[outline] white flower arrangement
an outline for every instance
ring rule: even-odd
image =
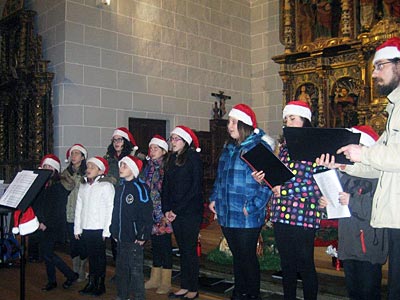
[[[334,245],[329,245],[326,250],[326,252],[329,256],[334,257],[338,258],[336,257],[338,257],[338,253],[336,248],[334,247],[332,246]]]

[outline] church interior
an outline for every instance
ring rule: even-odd
[[[386,98],[379,96],[372,82],[372,59],[376,46],[389,38],[400,35],[400,6],[399,1],[323,0],[0,0],[1,17],[0,25],[0,179],[9,184],[18,171],[37,167],[43,154],[54,153],[63,159],[67,149],[76,142],[86,145],[90,156],[104,155],[114,128],[127,127],[135,137],[141,153],[147,155],[147,143],[155,133],[167,137],[176,125],[183,124],[193,129],[199,137],[204,168],[203,185],[206,203],[215,178],[219,155],[227,136],[226,127],[227,113],[236,103],[246,103],[254,109],[259,127],[277,140],[282,133],[282,108],[287,102],[295,99],[308,102],[312,110],[312,124],[316,127],[349,127],[359,124],[371,125],[379,134],[383,131],[386,120]],[[319,273],[343,277],[343,272],[325,252],[332,238],[327,238],[316,247],[315,259]],[[220,246],[221,232],[210,218],[210,229],[202,237],[205,254]],[[384,282],[387,277],[385,266]]]

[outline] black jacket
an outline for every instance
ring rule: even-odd
[[[55,241],[64,242],[66,235],[66,207],[68,196],[70,191],[65,188],[61,181],[57,181],[42,189],[42,190],[34,201],[32,207],[40,223],[43,223],[47,227],[42,236],[45,238],[51,239]]]
[[[150,239],[151,230],[153,224],[153,220],[152,216],[153,206],[148,186],[141,179],[135,179],[131,181],[125,181],[120,185],[116,187],[110,232],[113,238],[118,240],[118,242],[133,242],[136,240],[144,241]]]
[[[176,158],[176,154],[172,154],[165,173],[162,190],[162,210],[164,213],[171,210],[178,216],[191,215],[202,215],[203,209],[202,187],[203,175],[203,168],[201,159],[199,154],[190,148],[188,150],[186,163],[182,166],[178,166],[175,164]]]

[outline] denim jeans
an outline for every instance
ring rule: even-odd
[[[260,290],[260,267],[256,252],[258,238],[261,230],[261,228],[234,228],[222,227],[222,231],[227,241],[233,256],[234,280],[235,285],[234,290],[234,295],[247,295],[255,298],[259,296]]]
[[[120,243],[117,243],[117,250],[118,254],[116,258],[116,280],[118,297],[123,300],[130,298],[130,294],[133,292],[135,300],[144,300],[145,298],[144,278],[143,269],[143,246],[130,242],[124,242]]]

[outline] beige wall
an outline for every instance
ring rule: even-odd
[[[67,147],[74,143],[79,142],[87,146],[91,155],[103,154],[115,127],[128,125],[128,117],[166,119],[171,129],[177,124],[184,124],[198,130],[208,130],[212,104],[216,99],[209,94],[222,90],[233,98],[227,102],[228,110],[233,104],[244,102],[254,107],[260,126],[275,136],[280,133],[281,121],[281,82],[277,74],[278,66],[271,61],[270,57],[283,51],[278,39],[278,0],[263,0],[257,1],[237,0],[112,0],[109,7],[96,6],[96,0],[30,0],[28,6],[38,12],[37,25],[40,33],[43,37],[44,58],[51,60],[51,70],[56,73],[54,89],[55,137],[56,154],[63,156]]]

